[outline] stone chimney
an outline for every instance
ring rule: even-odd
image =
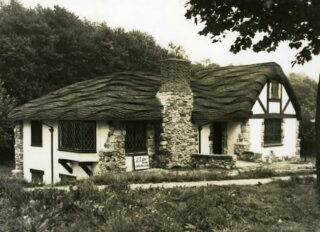
[[[188,60],[174,59],[162,60],[161,69],[161,87],[157,95],[157,97],[163,106],[162,115],[162,127],[160,136],[159,155],[165,161],[167,168],[178,167],[185,167],[191,165],[191,155],[197,152],[198,135],[196,126],[191,123],[191,117],[193,109],[193,94],[190,85],[190,72],[191,64]]]

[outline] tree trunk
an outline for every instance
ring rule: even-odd
[[[318,88],[317,93],[317,100],[316,117],[315,127],[316,133],[316,164],[317,182],[317,187],[320,188],[320,74],[319,76]]]

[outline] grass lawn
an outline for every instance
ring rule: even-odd
[[[90,181],[84,182],[72,191],[66,192],[55,190],[38,190],[31,192],[25,192],[19,184],[12,180],[4,179],[0,183],[0,231],[149,231],[296,231],[320,231],[320,194],[316,192],[313,181],[309,179],[303,180],[295,180],[288,182],[276,182],[268,185],[246,186],[240,186],[189,188],[130,190],[123,184],[113,185],[103,191],[97,191]]]
[[[3,177],[7,177],[11,175],[11,170],[15,169],[14,168],[14,163],[12,162],[4,161],[0,161],[0,178]]]

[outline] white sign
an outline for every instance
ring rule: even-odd
[[[143,155],[145,156],[136,156],[132,157],[134,158],[134,166],[135,170],[138,170],[149,169],[149,159],[148,155]]]

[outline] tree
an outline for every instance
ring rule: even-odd
[[[16,106],[60,88],[73,83],[118,71],[130,70],[151,71],[158,71],[160,60],[169,57],[168,50],[159,46],[151,35],[137,31],[131,31],[127,32],[120,28],[112,29],[105,23],[99,24],[80,19],[79,17],[61,7],[56,6],[52,9],[39,6],[31,9],[25,8],[19,3],[13,0],[9,4],[5,4],[0,2],[0,107],[6,106],[0,109],[0,150],[7,147],[12,139],[12,131],[10,134],[10,123],[7,119],[7,112],[2,111],[8,107]],[[5,100],[2,105],[2,90],[5,91]],[[9,105],[8,98],[14,99]]]
[[[290,48],[298,50],[294,60],[291,65],[302,64],[311,60],[313,56],[320,54],[320,23],[318,16],[320,9],[320,0],[217,0],[208,1],[202,0],[189,0],[186,5],[187,9],[185,16],[189,19],[193,18],[195,23],[199,22],[205,25],[199,33],[201,35],[212,35],[212,42],[218,42],[222,40],[228,32],[234,32],[238,36],[230,48],[231,52],[236,53],[242,50],[251,49],[256,52],[265,51],[274,51],[278,46],[280,42],[288,42]],[[320,187],[320,80],[319,82],[317,100],[316,127],[316,142],[318,146],[317,153],[317,162],[316,160],[318,186]]]
[[[315,81],[311,79],[307,76],[300,74],[291,73],[289,76],[289,79],[292,86],[300,104],[301,108],[301,118],[299,132],[301,140],[301,156],[315,156],[315,129],[314,122],[311,122],[315,119],[316,110],[314,106],[316,105],[317,85]]]
[[[18,105],[54,90],[73,83],[117,71],[130,70],[157,71],[159,61],[168,56],[168,51],[157,44],[152,36],[138,31],[125,32],[122,28],[111,29],[104,23],[98,24],[82,20],[77,16],[61,7],[56,6],[52,9],[39,6],[33,9],[27,9],[14,0],[7,4],[0,5],[0,77],[8,94],[16,99]]]
[[[13,134],[12,136],[13,123],[10,121],[6,120],[8,115],[8,114],[15,104],[13,98],[8,95],[6,91],[3,87],[3,82],[0,81],[0,161],[2,160],[6,160],[10,158],[10,150],[12,149],[13,145]]]

